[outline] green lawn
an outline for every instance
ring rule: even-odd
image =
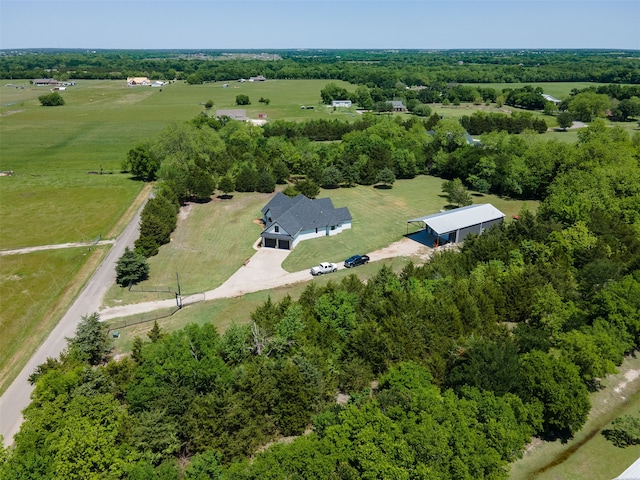
[[[260,218],[260,211],[272,195],[255,193],[235,193],[231,200],[215,200],[206,204],[192,204],[186,209],[181,210],[181,218],[169,244],[162,246],[158,255],[149,259],[151,270],[150,279],[136,286],[134,290],[170,289],[172,293],[176,291],[176,272],[179,276],[184,295],[205,291],[219,286],[235,272],[254,252],[252,245],[259,238],[262,228],[253,221]],[[171,297],[174,293],[164,294],[132,292],[115,284],[108,293],[104,303],[111,306]]]
[[[252,245],[260,237],[261,227],[254,221],[260,218],[260,211],[273,194],[236,193],[231,200],[214,200],[208,204],[190,204],[186,218],[181,218],[170,243],[161,247],[158,255],[150,259],[151,278],[130,290],[114,285],[109,291],[105,302],[108,307],[172,297],[176,289],[176,273],[179,274],[182,290],[185,294],[198,293],[218,287],[236,271],[254,252]],[[446,204],[441,189],[443,179],[427,176],[420,176],[414,179],[396,181],[392,189],[378,189],[366,186],[321,191],[320,197],[331,197],[335,207],[348,207],[353,218],[353,227],[337,235],[300,242],[284,262],[283,267],[290,272],[303,270],[321,261],[341,261],[355,253],[364,253],[387,246],[418,227],[406,224],[408,219],[439,212]],[[490,194],[474,197],[474,203],[491,203],[504,212],[508,219],[526,205],[534,212],[538,202],[503,199]],[[162,289],[164,293],[139,291]]]
[[[419,229],[414,225],[408,225],[406,220],[438,212],[447,204],[441,189],[444,180],[435,177],[427,176],[419,176],[414,179],[396,181],[391,189],[379,189],[368,186],[358,186],[354,188],[327,190],[321,192],[320,197],[330,197],[335,207],[348,207],[353,218],[351,229],[337,235],[300,242],[285,261],[283,267],[289,271],[301,270],[322,261],[341,261],[354,254],[363,254],[386,246],[400,239],[405,235]],[[491,203],[506,214],[507,220],[520,211],[526,204],[530,210],[535,211],[537,202],[505,199],[492,195],[481,195],[474,197],[474,203]]]
[[[98,247],[89,252],[88,248],[78,248],[43,251],[26,254],[4,256],[0,257],[0,297],[2,307],[0,311],[0,392],[3,392],[28,359],[50,332],[93,270],[107,252],[107,247]],[[85,265],[90,266],[89,271],[79,274]]]
[[[615,392],[614,387],[622,382],[628,382],[628,378],[634,378],[640,371],[640,358],[629,357],[624,361],[619,374],[609,376],[603,382],[604,388],[591,396],[592,409],[588,421],[581,431],[576,434],[574,438],[565,443],[559,441],[538,443],[523,458],[512,465],[509,480],[609,480],[620,474],[640,456],[640,445],[624,448],[618,448],[604,438],[600,431],[609,426],[610,422],[618,416],[628,414],[638,415],[640,408],[640,380],[636,377],[621,394]]]
[[[289,295],[295,300],[299,297],[308,284],[304,282],[288,286],[246,294],[239,297],[214,300],[190,305],[170,315],[175,308],[123,318],[113,319],[108,321],[110,328],[119,332],[119,338],[115,340],[115,354],[130,352],[133,339],[138,335],[146,340],[146,334],[152,327],[155,319],[164,332],[170,332],[178,330],[189,324],[198,324],[213,323],[220,334],[224,333],[227,327],[233,323],[242,324],[250,322],[250,313],[265,302],[269,297],[276,302]],[[352,270],[340,270],[332,274],[315,277],[309,276],[309,280],[321,285],[325,285],[329,282],[338,282],[342,279],[352,274],[356,274],[361,280],[366,280],[376,273],[384,264],[396,271],[400,271],[408,262],[407,258],[398,257],[364,265]]]

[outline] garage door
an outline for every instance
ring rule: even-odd
[[[290,244],[289,240],[279,240],[278,244],[278,248],[283,249],[290,249]]]
[[[272,248],[276,248],[276,239],[266,238],[264,240],[264,246],[267,247]]]

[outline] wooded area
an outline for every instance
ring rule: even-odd
[[[10,478],[56,477],[89,478],[98,471],[112,478],[142,478],[152,470],[161,478],[178,478],[178,459],[196,455],[185,475],[204,457],[220,478],[275,478],[312,472],[320,478],[382,477],[505,478],[507,463],[520,455],[530,435],[568,436],[582,426],[590,409],[588,393],[637,346],[640,332],[640,242],[638,232],[640,193],[639,142],[622,131],[595,121],[573,146],[563,144],[538,214],[522,212],[518,220],[466,241],[461,251],[437,254],[426,266],[408,265],[399,276],[384,268],[365,285],[354,276],[326,287],[309,286],[300,298],[267,303],[251,314],[251,323],[238,323],[221,335],[212,327],[190,327],[167,336],[157,332],[150,340],[137,342],[131,357],[104,363],[93,348],[80,348],[103,337],[79,334],[63,357],[45,364],[33,377],[36,385],[33,404],[25,412],[26,420],[4,467]],[[269,448],[252,462],[243,460],[280,435],[301,435],[312,425],[312,432],[293,442]],[[348,405],[335,404],[338,391],[352,395]],[[518,142],[519,137],[504,135],[503,142]],[[446,156],[456,158],[457,149]]]

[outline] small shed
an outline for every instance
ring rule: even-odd
[[[471,205],[408,220],[408,223],[424,224],[427,234],[433,234],[439,238],[445,238],[447,242],[456,243],[463,241],[466,236],[470,234],[475,234],[479,235],[492,226],[502,223],[505,216],[505,214],[489,203],[483,204]]]

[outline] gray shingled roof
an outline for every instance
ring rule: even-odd
[[[271,210],[271,222],[267,218],[266,230],[276,223],[288,233],[294,237],[299,231],[336,225],[346,222],[351,221],[352,217],[347,207],[335,208],[330,198],[324,198],[312,200],[301,194],[293,198],[288,197],[279,191],[262,210],[263,217],[267,211]]]

